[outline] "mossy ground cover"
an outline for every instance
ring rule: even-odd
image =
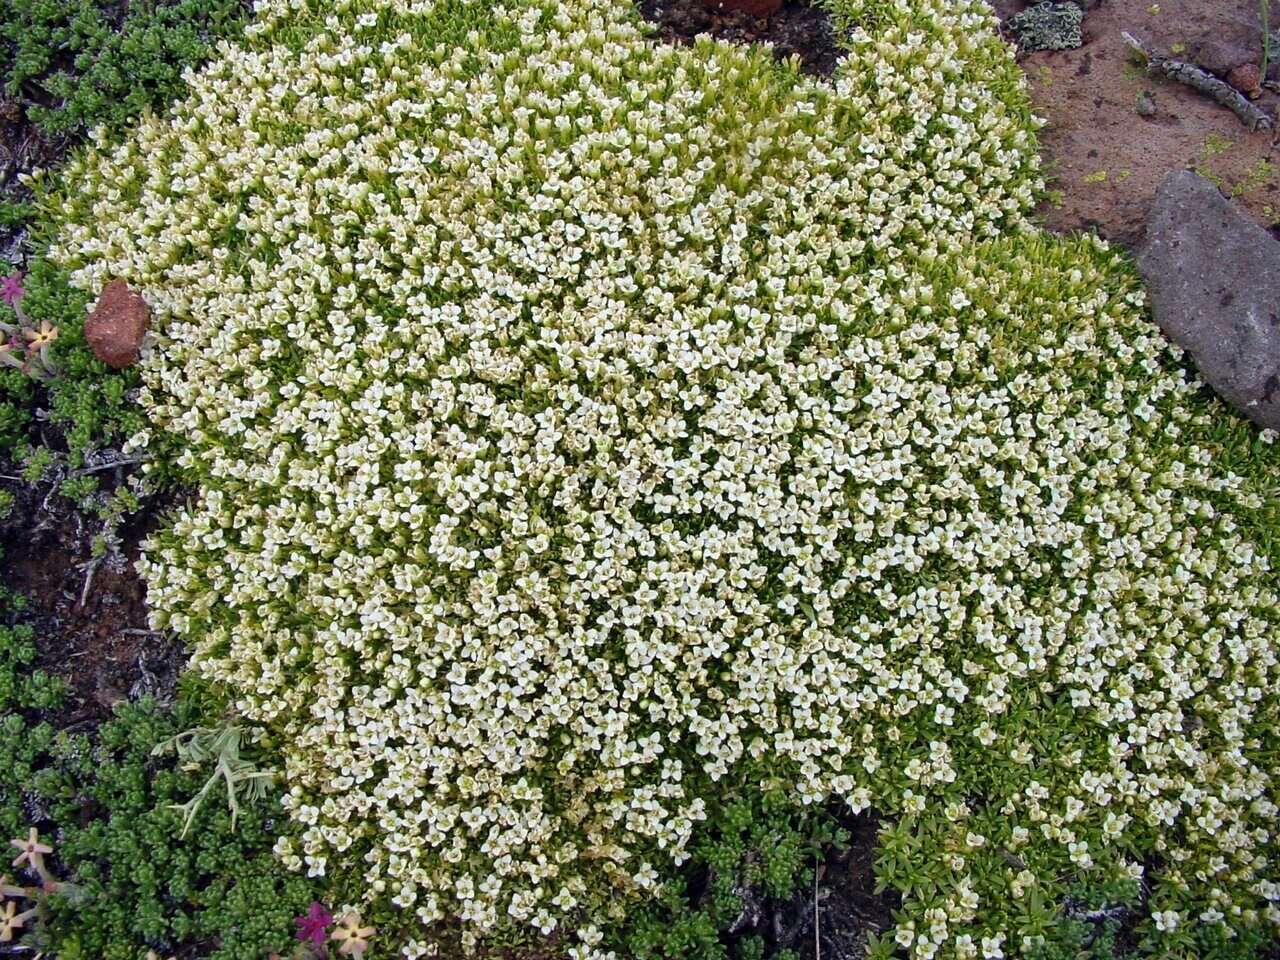
[[[201,807],[189,831],[177,806],[195,796],[208,772],[155,750],[176,734],[210,717],[204,695],[187,693],[172,710],[147,700],[120,706],[113,718],[94,731],[64,732],[51,722],[66,693],[63,682],[33,666],[39,637],[26,620],[22,598],[0,596],[0,768],[0,835],[24,839],[34,827],[47,851],[40,871],[31,861],[6,868],[5,888],[5,942],[67,960],[138,960],[152,950],[167,952],[183,945],[199,946],[200,955],[228,960],[256,960],[291,947],[294,916],[304,912],[317,892],[305,879],[282,874],[271,852],[282,826],[274,796],[270,793],[243,808],[234,828],[225,802],[217,798]],[[28,919],[19,926],[7,922],[24,913]]]
[[[64,466],[68,474],[84,466],[86,456],[117,446],[142,427],[142,414],[127,398],[138,382],[135,371],[114,371],[95,359],[83,339],[83,324],[91,298],[67,284],[66,274],[42,257],[53,223],[32,198],[30,176],[51,175],[62,155],[93,132],[100,144],[122,136],[128,123],[144,112],[161,111],[183,87],[182,73],[209,58],[218,42],[238,35],[251,10],[239,0],[186,0],[131,4],[82,0],[5,1],[0,7],[0,87],[4,108],[0,124],[7,150],[0,193],[0,232],[7,242],[0,269],[7,285],[0,313],[0,456],[17,469]],[[69,499],[102,512],[114,510],[107,497],[94,497],[99,478],[82,474],[64,490]],[[30,349],[34,337],[49,341],[39,360]]]
[[[123,277],[153,305],[156,339],[143,364],[130,448],[200,493],[149,545],[144,569],[157,619],[192,645],[194,670],[254,729],[285,780],[278,823],[246,822],[245,849],[193,878],[166,849],[177,821],[130,793],[131,810],[157,819],[154,861],[194,890],[243,857],[258,878],[242,903],[324,901],[346,925],[315,924],[375,958],[511,948],[584,958],[767,956],[777,941],[733,933],[748,900],[790,897],[843,834],[838,808],[881,820],[875,873],[893,908],[892,927],[863,939],[877,957],[1259,956],[1276,937],[1277,447],[1199,388],[1154,328],[1125,257],[1092,240],[1047,238],[1026,220],[1038,190],[1034,127],[1019,75],[984,3],[923,0],[831,0],[847,57],[828,83],[758,51],[704,41],[679,51],[652,41],[631,4],[591,0],[273,2],[263,3],[242,44],[222,49],[165,117],[144,117],[120,140],[100,139],[44,197],[55,268],[88,300],[109,277]],[[199,787],[135,765],[130,783],[168,799]],[[279,934],[283,905],[255,926],[254,950]],[[227,926],[194,911],[190,930]]]
[[[182,73],[191,66],[206,60],[219,40],[237,36],[248,11],[240,0],[165,0],[147,3],[104,3],[99,0],[6,0],[0,7],[0,43],[4,45],[5,63],[2,80],[5,94],[23,100],[31,120],[47,135],[83,134],[97,126],[119,129],[143,111],[165,105],[182,89]]]

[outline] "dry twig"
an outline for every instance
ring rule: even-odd
[[[1129,33],[1122,31],[1122,36],[1128,45],[1146,59],[1147,73],[1160,74],[1171,80],[1187,85],[1233,111],[1251,131],[1272,130],[1274,122],[1272,117],[1249,101],[1246,97],[1232,86],[1194,65],[1183,61],[1174,60],[1159,53]]]
[[[87,571],[83,586],[77,606],[77,608],[82,610],[85,608],[95,575],[104,558],[100,557],[81,565],[82,568],[87,568]]]
[[[145,457],[136,457],[134,458],[124,458],[74,470],[68,475],[71,477],[77,477],[106,470],[138,464],[146,462],[149,458]]]
[[[815,960],[821,960],[820,920],[819,915],[819,868],[815,865],[814,876],[814,938]]]

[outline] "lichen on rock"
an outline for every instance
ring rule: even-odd
[[[1071,2],[1044,2],[1029,8],[1006,21],[1006,26],[1013,36],[1019,48],[1025,52],[1075,49],[1083,45],[1082,25],[1083,12],[1080,6]]]

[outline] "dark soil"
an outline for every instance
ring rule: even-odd
[[[850,835],[844,849],[826,848],[824,861],[818,865],[814,880],[785,902],[767,896],[762,889],[751,888],[738,891],[743,910],[727,931],[731,941],[758,936],[768,945],[767,956],[788,949],[802,960],[860,960],[865,957],[869,934],[886,932],[892,925],[892,912],[902,904],[896,891],[875,892],[874,864],[878,840],[879,820],[870,814],[852,815],[842,805],[836,813],[841,825]]]
[[[817,868],[817,884],[785,905],[790,927],[774,931],[778,948],[790,948],[803,960],[860,960],[866,955],[868,934],[884,932],[892,926],[892,912],[902,905],[897,891],[875,892],[874,864],[877,846],[879,822],[865,813],[843,824],[850,832],[849,845],[843,851],[829,850],[827,860]]]
[[[13,203],[24,203],[31,200],[31,191],[20,182],[20,177],[36,170],[56,166],[73,143],[72,138],[67,136],[50,137],[28,120],[22,100],[0,96],[0,199]],[[13,263],[20,263],[24,255],[25,227],[0,224],[0,259]]]
[[[91,545],[101,526],[58,495],[54,483],[20,484],[5,480],[4,485],[18,500],[10,516],[0,527],[0,583],[28,600],[23,619],[36,629],[37,667],[66,680],[71,690],[67,703],[52,718],[60,728],[95,724],[108,717],[115,703],[148,695],[164,700],[171,698],[185,654],[180,643],[168,635],[148,630],[145,587],[134,568],[143,538],[159,526],[167,504],[150,503],[118,529],[120,547],[95,561]]]
[[[833,73],[842,55],[830,17],[826,10],[806,0],[787,0],[777,12],[768,17],[758,18],[742,12],[714,10],[702,0],[640,0],[639,5],[644,17],[658,26],[661,38],[670,43],[688,45],[699,35],[709,34],[718,39],[741,43],[771,42],[775,57],[781,60],[794,55],[800,58],[803,72],[825,78]]]

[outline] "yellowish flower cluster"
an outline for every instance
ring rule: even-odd
[[[947,808],[961,839],[947,856],[957,886],[898,933],[914,956],[997,956],[1019,937],[998,906],[1036,884],[1035,868],[1140,870],[1125,851],[1154,830],[1178,880],[1229,923],[1271,915],[1275,756],[1258,739],[1276,715],[1275,594],[1266,562],[1233,518],[1258,496],[1191,441],[1190,393],[1105,249],[1039,240],[1024,223],[1036,185],[1032,121],[982,0],[841,0],[850,51],[833,85],[804,80],[758,51],[704,42],[686,51],[648,40],[631,5],[613,0],[268,0],[247,40],[197,75],[172,119],[148,118],[129,142],[78,161],[58,254],[87,290],[119,275],[147,296],[158,327],[141,397],[156,428],[179,436],[202,493],[150,547],[143,565],[156,622],[191,639],[196,668],[233,690],[238,708],[286,745],[289,812],[308,829],[279,855],[312,874],[361,868],[369,892],[429,923],[453,917],[474,937],[510,921],[548,931],[573,917],[579,957],[601,956],[594,920],[648,889],[684,851],[717,782],[750,761],[769,765],[807,803],[832,796],[906,817],[955,798],[981,755],[1009,777],[985,785],[999,824],[979,831],[962,805]],[[1078,719],[1069,744],[1026,737],[1009,721],[1029,706]],[[1029,868],[975,882],[966,873],[986,852],[1020,850]]]

